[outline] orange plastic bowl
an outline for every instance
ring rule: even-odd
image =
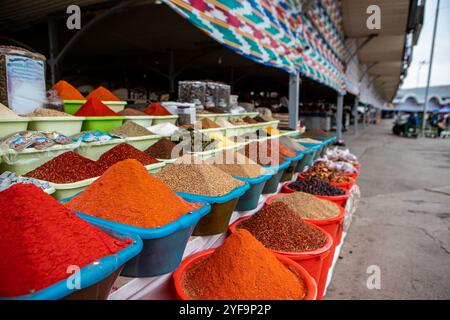
[[[184,260],[182,262],[177,270],[173,274],[175,289],[179,299],[184,300],[192,300],[185,292],[182,285],[184,276],[188,269],[208,256],[213,253],[216,249],[208,249],[188,257]],[[278,260],[286,266],[293,268],[297,273],[301,275],[305,283],[307,292],[303,300],[315,300],[317,295],[317,288],[315,280],[311,277],[305,269],[297,263],[289,258],[281,255],[275,254]]]
[[[329,200],[330,201],[334,202],[340,206],[345,207],[347,200],[349,196],[349,191],[342,188],[341,189],[345,191],[345,195],[335,196],[329,196],[313,195],[321,199]],[[297,192],[297,191],[290,188],[290,185],[295,182],[288,182],[282,186],[281,193],[292,193]]]
[[[350,190],[353,186],[355,182],[355,179],[351,178],[352,177],[346,176],[351,179],[349,182],[343,182],[339,183],[335,182],[328,182],[330,185],[338,187],[346,190]],[[305,180],[305,176],[303,174],[299,174],[297,178],[297,180]]]

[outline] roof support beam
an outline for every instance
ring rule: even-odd
[[[379,35],[377,34],[372,34],[368,36],[356,49],[347,59],[344,63],[344,72],[346,72],[349,64],[355,56],[355,54],[356,56],[361,49],[362,49],[370,42]]]

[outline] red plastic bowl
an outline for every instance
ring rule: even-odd
[[[318,229],[323,232],[326,236],[327,240],[325,245],[318,249],[312,251],[302,252],[289,252],[270,249],[273,253],[287,257],[293,260],[301,265],[314,279],[316,283],[318,289],[317,296],[323,297],[323,292],[325,285],[320,283],[321,279],[322,272],[328,273],[328,267],[326,271],[324,262],[334,247],[333,238],[328,232],[314,224],[305,220],[305,224],[306,223],[314,228]],[[229,228],[230,233],[235,233],[237,228],[240,223],[250,218],[251,217],[246,217],[238,220],[232,224]],[[320,291],[319,288],[323,288]]]
[[[179,267],[173,274],[175,289],[178,296],[181,300],[191,300],[191,298],[184,292],[182,284],[183,278],[185,273],[191,266],[205,258],[211,254],[216,250],[214,249],[207,249],[209,250],[202,251],[196,254],[190,256],[183,260]],[[317,288],[316,284],[314,280],[303,267],[291,259],[281,255],[275,254],[278,260],[286,266],[288,266],[296,270],[302,277],[305,283],[307,292],[303,300],[315,300],[317,295]]]
[[[338,187],[346,190],[350,190],[353,186],[356,180],[350,177],[348,177],[352,180],[348,182],[336,183],[338,182],[328,182],[330,185]],[[303,174],[299,174],[297,178],[297,180],[305,180],[305,176]]]

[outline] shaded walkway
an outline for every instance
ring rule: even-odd
[[[355,215],[334,273],[327,295],[327,299],[450,299],[450,139],[409,139],[391,135],[392,120],[387,120],[378,126],[371,126],[357,136],[347,134],[346,143],[360,159],[362,168],[358,183],[361,189],[362,199]],[[366,272],[369,265],[376,265],[380,267],[381,275],[381,290],[369,290],[365,284],[369,276]]]

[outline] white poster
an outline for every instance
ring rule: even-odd
[[[10,108],[19,115],[28,113],[43,105],[46,99],[45,86],[45,79],[44,62],[20,56],[7,55],[6,58],[7,82],[8,96],[8,103]]]

